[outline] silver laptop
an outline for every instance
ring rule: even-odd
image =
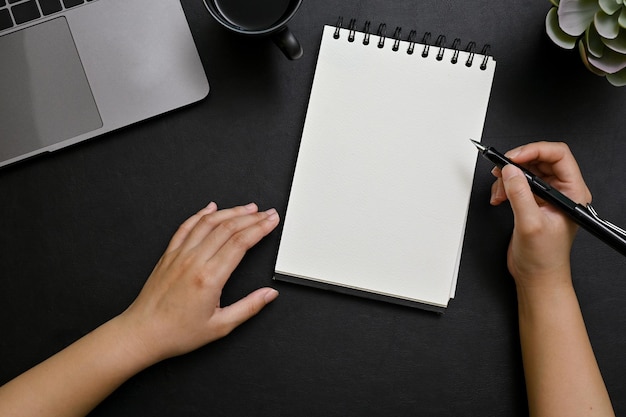
[[[0,167],[46,152],[53,151],[101,134],[200,100],[208,95],[209,85],[179,0],[0,0]]]

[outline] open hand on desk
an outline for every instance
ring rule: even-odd
[[[497,206],[508,199],[514,212],[515,225],[508,251],[508,267],[518,286],[566,284],[571,286],[570,271],[570,251],[578,226],[556,208],[535,196],[532,192],[524,175],[518,168],[509,165],[500,170],[496,168],[493,172],[497,178],[492,187],[491,203]],[[527,168],[574,201],[584,205],[591,202],[591,194],[584,181],[577,163],[568,146],[563,143],[537,142],[516,148],[506,153],[511,160]]]
[[[230,306],[220,308],[220,298],[223,287],[233,271],[248,250],[277,226],[279,219],[275,209],[260,213],[255,204],[218,211],[215,203],[211,203],[181,225],[136,300],[119,318],[131,326],[145,348],[148,356],[154,361],[186,353],[228,334],[236,327],[257,313],[267,304],[277,298],[278,292],[270,288],[261,288]]]
[[[188,352],[225,335],[258,312],[279,294],[271,288],[259,289],[230,306],[220,307],[220,298],[223,286],[248,249],[273,230],[280,220],[274,210],[259,213],[255,204],[218,211],[216,204],[212,203],[184,223],[175,234],[164,254],[156,266],[138,297],[126,311],[96,329],[55,355],[0,387],[0,416],[69,417],[84,416],[121,384],[136,373],[163,359]]]

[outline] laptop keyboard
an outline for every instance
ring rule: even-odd
[[[0,0],[0,32],[42,18],[58,13],[70,8],[76,7],[95,0]]]

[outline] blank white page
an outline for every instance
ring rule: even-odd
[[[398,51],[392,51],[393,39],[386,39],[383,49],[377,46],[380,37],[371,34],[369,46],[362,45],[363,33],[357,32],[354,42],[348,42],[348,29],[341,29],[339,39],[333,39],[334,27],[325,25],[276,265],[276,273],[437,306],[445,307],[454,292],[477,153],[469,138],[480,140],[496,63],[490,57],[486,70],[479,69],[483,56],[477,54],[471,67],[464,65],[470,54],[460,51],[457,64],[450,63],[454,50],[445,50],[442,61],[435,59],[439,48],[431,46],[428,58],[420,56],[424,45],[416,44],[414,54],[407,54],[408,42],[402,41]]]

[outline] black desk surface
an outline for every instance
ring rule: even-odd
[[[597,210],[615,223],[626,226],[625,164],[626,136],[623,129],[626,88],[618,89],[584,69],[576,52],[558,49],[545,35],[544,18],[551,5],[548,0],[531,2],[379,0],[306,0],[290,25],[306,50],[303,59],[291,63],[267,40],[247,40],[228,33],[212,21],[200,0],[182,0],[212,88],[203,102],[62,151],[0,170],[0,383],[6,382],[123,310],[135,297],[179,223],[213,199],[222,207],[255,201],[263,208],[275,207],[284,215],[323,26],[334,23],[339,15],[425,32],[490,43],[498,65],[482,140],[503,150],[538,139],[567,141],[575,153],[594,197]],[[186,356],[165,361],[131,379],[92,413],[96,416],[279,416],[528,415],[517,329],[515,292],[505,266],[505,253],[512,222],[510,209],[489,207],[490,165],[481,160],[477,167],[456,298],[442,315],[271,281],[280,231],[276,231],[250,252],[225,288],[223,303],[231,303],[259,286],[274,285],[282,293],[277,301],[230,336]],[[581,230],[573,250],[574,280],[594,349],[618,415],[626,413],[626,285],[624,273],[625,259]]]

